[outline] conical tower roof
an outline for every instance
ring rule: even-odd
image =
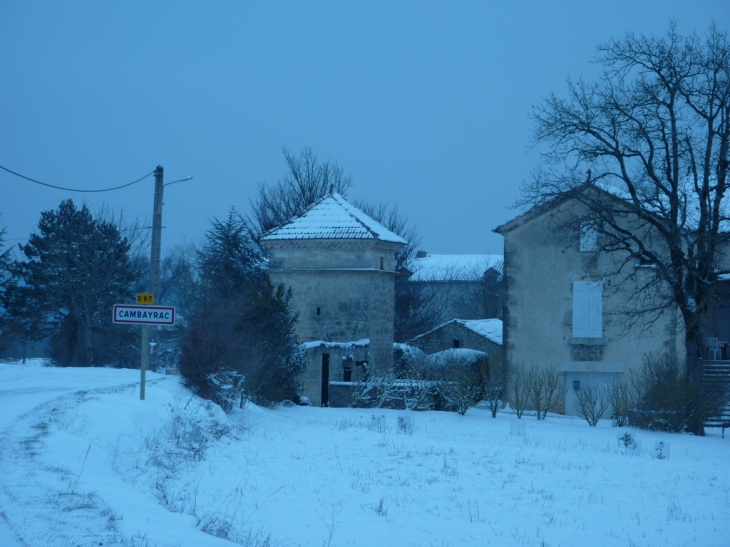
[[[295,217],[285,224],[268,232],[261,239],[265,241],[278,240],[329,239],[374,239],[407,245],[407,240],[392,232],[356,207],[351,204],[339,193],[334,193],[319,200],[310,206],[302,215]]]

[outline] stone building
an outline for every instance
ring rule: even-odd
[[[668,351],[685,361],[684,334],[680,318],[676,309],[668,308],[647,316],[633,315],[629,312],[640,304],[651,310],[652,302],[637,302],[632,288],[649,282],[658,275],[657,271],[636,261],[621,261],[619,257],[602,252],[597,242],[598,235],[589,222],[580,221],[589,214],[578,200],[568,197],[537,207],[494,230],[504,236],[504,273],[506,288],[506,303],[503,318],[503,345],[509,364],[526,366],[553,367],[563,374],[566,390],[563,412],[574,415],[578,389],[587,384],[608,384],[641,367],[643,355]],[[599,191],[589,187],[585,191]]]
[[[434,254],[420,250],[412,262],[409,282],[420,286],[423,296],[435,311],[442,323],[455,318],[474,319],[501,318],[503,306],[502,275],[503,256],[499,255],[473,254],[457,255]]]
[[[319,200],[298,217],[264,235],[261,241],[270,254],[269,275],[275,286],[282,283],[294,291],[290,306],[298,315],[297,336],[305,345],[309,363],[300,380],[303,387],[302,395],[308,397],[314,405],[329,405],[329,382],[356,381],[370,368],[390,368],[392,364],[394,321],[394,287],[396,254],[407,242],[346,201],[340,194],[334,193]]]
[[[457,319],[452,320],[408,341],[408,345],[416,347],[425,353],[436,353],[450,349],[466,348],[481,351],[489,355],[502,351],[502,321],[498,319],[475,319],[471,320]]]

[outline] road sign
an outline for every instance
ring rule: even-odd
[[[154,295],[151,293],[138,293],[136,299],[137,304],[142,305],[150,305],[154,304]]]
[[[175,321],[175,307],[168,307],[141,305],[135,305],[115,304],[113,308],[113,322],[123,324],[158,325],[174,325]]]

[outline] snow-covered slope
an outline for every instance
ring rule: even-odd
[[[494,419],[478,407],[461,416],[450,413],[292,407],[269,410],[251,406],[227,416],[216,407],[192,396],[176,378],[150,374],[146,401],[139,401],[138,371],[103,369],[60,369],[0,364],[0,546],[217,546],[238,544],[296,546],[581,546],[727,545],[730,529],[730,442],[713,429],[706,438],[612,428],[609,420],[592,429],[578,419],[552,415],[543,423],[527,416],[517,423],[508,411]],[[631,451],[618,438],[627,433],[641,444]],[[663,441],[663,458],[657,458],[656,445]],[[397,427],[401,418],[411,422],[412,428]],[[520,432],[512,423],[525,424],[525,435]]]

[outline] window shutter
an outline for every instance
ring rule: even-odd
[[[602,282],[573,282],[573,317],[572,336],[576,338],[602,338]]]

